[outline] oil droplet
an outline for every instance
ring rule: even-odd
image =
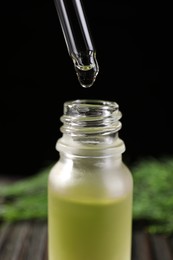
[[[89,69],[83,69],[76,67],[77,76],[80,83],[82,87],[87,88],[91,87],[95,81],[97,74],[96,67],[93,67]]]
[[[87,88],[91,87],[95,81],[99,71],[99,67],[96,58],[96,53],[95,53],[92,51],[86,51],[76,55],[76,54],[73,53],[71,56],[74,64],[75,69],[79,82],[80,83],[82,87]]]

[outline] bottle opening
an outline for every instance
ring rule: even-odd
[[[112,101],[98,100],[76,100],[72,101],[64,102],[64,115],[60,118],[64,125],[60,128],[63,133],[67,133],[71,135],[84,135],[86,134],[91,135],[98,134],[107,135],[111,133],[115,133],[119,131],[121,127],[121,122],[119,121],[122,115],[120,111],[119,112],[119,107],[117,103]]]
[[[62,138],[59,139],[55,148],[60,151],[64,151],[69,154],[73,153],[79,156],[111,156],[116,153],[121,154],[125,149],[124,143],[118,136],[118,132],[121,128],[121,122],[119,121],[122,116],[117,103],[112,101],[98,100],[76,100],[72,101],[64,102],[64,115],[60,118],[63,124],[60,129],[63,134]]]

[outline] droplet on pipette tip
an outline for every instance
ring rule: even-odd
[[[82,87],[87,88],[91,87],[95,81],[99,71],[99,67],[97,62],[95,53],[93,51],[89,51],[89,52],[76,55],[75,54],[71,55],[74,65],[75,69],[79,82],[80,83]]]

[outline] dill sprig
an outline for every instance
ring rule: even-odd
[[[134,191],[133,212],[133,216],[134,220],[144,220],[148,221],[147,230],[152,233],[173,233],[173,158],[164,158],[159,160],[153,159],[144,160],[135,165],[132,170],[133,174],[134,184]]]
[[[31,177],[6,185],[0,186],[0,219],[4,221],[10,221],[10,222],[22,220],[40,219],[45,220],[47,217],[47,186],[48,174],[51,167],[46,167],[48,168],[42,170],[37,174]]]

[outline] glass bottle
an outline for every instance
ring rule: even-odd
[[[125,150],[124,142],[117,136],[121,126],[120,120],[121,114],[117,103],[112,101],[96,100],[75,100],[64,103],[64,115],[60,118],[63,123],[61,128],[62,136],[57,142],[56,148],[59,152],[59,161],[52,168],[49,175],[48,192],[48,241],[49,260],[130,260],[131,256],[132,208],[132,202],[133,184],[132,175],[122,160],[122,154]]]

